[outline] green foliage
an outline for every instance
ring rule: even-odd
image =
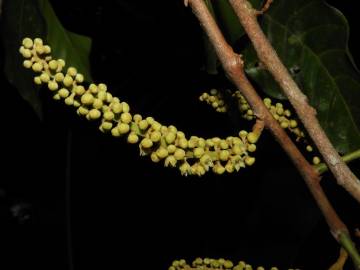
[[[22,64],[23,60],[18,51],[21,40],[26,36],[34,36],[44,37],[46,34],[46,30],[45,23],[37,4],[37,0],[12,0],[4,2],[2,19],[3,23],[3,38],[2,38],[5,51],[5,59],[4,70],[9,82],[16,87],[22,97],[28,102],[29,102],[39,117],[41,117],[42,108],[39,93],[33,83],[33,78],[31,72],[24,73]]]
[[[4,2],[3,13],[3,37],[4,47],[6,52],[4,69],[9,82],[17,88],[20,94],[33,108],[40,118],[42,114],[41,105],[38,88],[33,83],[33,78],[30,73],[24,74],[22,66],[22,58],[19,56],[18,49],[22,39],[27,36],[36,36],[45,39],[48,43],[52,45],[54,55],[59,58],[66,60],[68,64],[77,66],[80,72],[84,74],[89,79],[91,79],[90,75],[89,56],[91,41],[89,38],[70,32],[64,29],[55,14],[48,0],[13,0]]]
[[[296,1],[276,0],[268,12],[264,15],[262,28],[283,62],[287,67],[300,87],[308,97],[311,105],[315,107],[318,113],[318,118],[323,128],[338,151],[344,154],[360,148],[360,134],[359,130],[360,120],[359,102],[360,98],[360,77],[348,49],[349,27],[345,17],[339,11],[320,0],[306,0]],[[247,49],[244,54],[247,72],[261,87],[268,95],[278,98],[283,97],[278,85],[267,71],[257,64],[258,60],[253,49]]]
[[[241,38],[245,34],[244,30],[240,24],[236,15],[228,1],[211,0],[215,16],[219,25],[225,36],[230,44],[233,44]],[[249,0],[253,7],[259,9],[261,8],[262,0]]]
[[[91,45],[91,39],[87,37],[73,33],[63,28],[54,11],[48,0],[38,0],[40,9],[43,15],[46,22],[47,28],[47,35],[46,39],[48,44],[52,47],[52,54],[55,58],[59,58],[64,59],[68,66],[76,66],[79,72],[84,75],[84,77],[91,81],[89,58],[89,56]]]

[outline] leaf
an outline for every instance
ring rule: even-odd
[[[222,30],[223,34],[230,44],[234,45],[245,33],[236,15],[228,1],[208,0],[204,0],[209,10],[216,20],[218,24]],[[209,41],[207,36],[205,34],[203,40],[205,55],[205,69],[207,73],[213,75],[217,74],[217,68],[219,64],[217,60],[217,56],[214,49],[212,45]],[[255,7],[260,8],[262,0],[250,0],[251,4]]]
[[[241,38],[245,33],[236,15],[228,1],[222,0],[211,0],[212,6],[219,25],[222,31],[229,43],[233,44]],[[260,9],[262,0],[249,0],[253,7]]]
[[[66,30],[61,24],[48,0],[38,0],[39,6],[41,10],[47,25],[47,41],[50,45],[52,49],[52,54],[57,58],[61,58],[65,60],[67,67],[72,66],[76,67],[78,71],[84,75],[87,81],[91,81],[91,75],[90,70],[89,57],[91,46],[91,39],[85,36],[80,35]]]
[[[360,148],[360,76],[348,49],[349,27],[345,17],[337,10],[327,4],[322,0],[298,0],[294,1],[278,0],[273,2],[269,11],[264,15],[262,27],[265,33],[283,62],[290,71],[295,80],[308,97],[311,105],[315,107],[318,113],[318,119],[331,141],[339,152],[345,154]],[[281,91],[267,71],[260,66],[253,48],[244,50],[244,57],[246,64],[246,70],[248,74],[268,95],[278,98],[283,98]]]
[[[24,69],[22,63],[23,63],[23,59],[19,52],[19,48],[24,37],[29,36],[45,37],[46,30],[44,21],[38,8],[36,0],[9,0],[4,2],[2,16],[2,37],[4,49],[6,51],[5,56],[4,70],[9,82],[17,88],[21,96],[28,102],[29,102],[39,117],[42,118],[42,107],[39,95],[39,89],[34,85],[32,72]]]
[[[3,42],[6,53],[4,69],[9,82],[17,88],[20,94],[33,108],[39,117],[42,118],[42,107],[39,95],[39,89],[33,82],[33,73],[23,68],[22,64],[23,60],[18,50],[24,37],[29,37],[31,38],[40,37],[47,41],[52,47],[52,54],[57,58],[61,58],[65,60],[68,66],[73,66],[77,68],[79,72],[83,74],[87,80],[91,80],[89,60],[89,56],[91,45],[91,39],[87,37],[73,33],[64,29],[53,10],[48,0],[8,0],[4,2],[3,13],[3,24],[2,28]]]

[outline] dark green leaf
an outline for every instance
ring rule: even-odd
[[[21,44],[22,39],[27,36],[32,37],[45,37],[46,30],[44,21],[38,8],[37,0],[8,0],[4,2],[2,17],[2,31],[2,36],[5,52],[5,57],[4,70],[9,82],[17,88],[21,96],[28,102],[29,102],[39,117],[41,118],[42,114],[42,109],[39,93],[39,89],[34,85],[32,72],[25,70],[22,64],[23,59],[19,52],[19,48]]]
[[[209,10],[216,20],[226,38],[230,44],[234,45],[245,33],[237,17],[228,1],[210,0],[204,0]],[[207,37],[204,37],[205,63],[205,70],[210,74],[217,74],[217,70],[218,64],[217,57],[215,51],[209,41]],[[250,0],[251,4],[256,8],[260,8],[262,0]]]
[[[39,37],[43,38],[52,48],[52,54],[57,58],[61,58],[65,60],[68,66],[74,66],[85,76],[86,80],[91,80],[89,61],[89,57],[91,42],[89,38],[70,32],[64,29],[55,14],[48,0],[8,0],[4,2],[3,13],[3,37],[4,47],[6,52],[4,69],[8,79],[18,90],[22,97],[30,103],[41,119],[41,102],[39,96],[39,89],[33,84],[33,73],[23,68],[22,64],[23,60],[18,51],[23,37],[28,37],[32,38]]]
[[[360,148],[360,135],[359,131],[360,121],[360,77],[358,71],[353,62],[348,49],[349,28],[346,19],[339,11],[320,0],[298,0],[294,1],[278,0],[273,2],[269,11],[264,15],[262,28],[277,52],[281,59],[290,71],[300,87],[308,97],[310,102],[317,110],[320,123],[339,152],[346,153]],[[275,97],[282,97],[280,90],[272,78],[259,64],[253,49],[244,51],[247,72],[265,91],[269,95]]]
[[[89,58],[89,56],[91,45],[91,39],[87,37],[73,33],[64,29],[57,17],[53,9],[48,0],[38,0],[40,9],[41,10],[47,24],[47,41],[52,49],[52,54],[57,58],[61,58],[65,60],[67,66],[72,66],[76,67],[78,71],[84,75],[87,81],[91,81]]]
[[[233,44],[241,38],[245,34],[243,29],[236,15],[228,1],[224,0],[212,0],[213,9],[218,23],[229,43]],[[249,0],[253,7],[260,9],[261,7],[262,0]]]

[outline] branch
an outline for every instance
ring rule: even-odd
[[[253,87],[246,77],[243,68],[243,62],[240,56],[235,53],[225,40],[215,21],[202,0],[189,0],[188,2],[191,6],[194,13],[199,20],[213,45],[221,63],[226,73],[236,86],[240,90],[247,100],[250,105],[253,109],[256,116],[259,120],[257,124],[261,127],[262,123],[267,127],[289,156],[304,179],[313,196],[324,216],[330,228],[331,232],[335,238],[346,250],[352,258],[357,268],[360,269],[359,260],[359,255],[351,239],[348,231],[345,225],[340,219],[325,195],[323,190],[319,183],[320,178],[316,171],[307,161],[286,133],[272,116],[265,106]],[[330,164],[335,167],[340,164]]]
[[[344,234],[349,235],[348,231],[345,225],[340,219],[331,205],[323,191],[319,182],[320,178],[317,172],[307,161],[293,142],[267,109],[259,96],[245,75],[243,67],[243,62],[240,55],[236,54],[226,41],[213,18],[202,0],[189,0],[188,2],[192,9],[208,36],[226,73],[236,86],[242,93],[252,108],[257,118],[264,123],[265,127],[270,131],[291,159],[304,179],[326,220],[334,237],[340,242],[339,236]]]
[[[355,151],[343,156],[342,159],[345,163],[348,163],[356,159],[359,159],[360,157],[360,149],[359,149]],[[315,167],[319,174],[321,174],[329,170],[326,164],[325,163],[321,163],[315,166]]]
[[[310,136],[317,147],[327,165],[336,178],[338,184],[342,186],[360,203],[360,182],[343,161],[333,146],[320,125],[316,117],[316,110],[307,103],[307,98],[302,92],[294,81],[261,29],[257,21],[257,11],[252,8],[250,3],[246,0],[229,0],[235,11],[244,29],[252,42],[255,49],[260,60],[263,64],[273,76],[280,86],[294,108]]]

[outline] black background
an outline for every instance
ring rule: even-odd
[[[99,269],[167,269],[172,260],[178,258],[193,259],[198,256],[225,257],[237,261],[241,259],[254,265],[275,266],[282,268],[325,269],[336,260],[338,248],[305,185],[291,163],[269,134],[265,134],[258,145],[257,162],[255,166],[232,175],[216,176],[211,173],[201,178],[180,176],[177,170],[166,169],[149,161],[148,157],[139,157],[137,148],[98,132],[96,126],[79,118],[73,110],[57,103],[44,93],[44,119],[41,123],[31,108],[7,82],[2,73],[1,82],[2,148],[0,194],[1,245],[6,251],[0,253],[0,269],[70,269],[69,254],[72,250],[74,269],[85,269],[91,267]],[[233,134],[245,124],[225,115],[219,115],[206,105],[200,104],[197,99],[202,92],[210,88],[226,84],[223,80],[205,75],[201,70],[203,61],[201,29],[191,11],[183,6],[181,1],[67,1],[51,1],[58,16],[67,29],[94,38],[91,58],[94,80],[108,83],[110,91],[129,103],[132,111],[153,116],[162,123],[175,125],[186,133],[209,137]],[[359,226],[359,205],[335,184],[331,175],[325,174],[322,184],[343,219],[350,229]],[[357,18],[354,7],[347,1],[327,1],[344,12],[352,29],[350,48],[357,63],[359,42],[355,39]],[[359,161],[350,165],[359,174]],[[72,244],[68,244],[70,224]]]

